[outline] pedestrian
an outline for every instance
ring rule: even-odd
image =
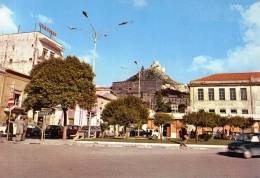
[[[27,117],[23,117],[24,123],[23,133],[22,136],[21,140],[24,141],[26,137],[26,135],[28,124],[28,118]]]
[[[23,121],[22,117],[17,117],[15,121],[17,126],[16,131],[16,140],[17,142],[22,140],[22,137],[24,129],[24,119]]]
[[[187,143],[189,136],[188,138],[188,133],[186,127],[187,126],[183,127],[182,127],[180,131],[181,132],[181,136],[182,142],[181,140],[180,146],[184,146],[187,147],[186,143]]]
[[[8,141],[12,141],[13,135],[13,120],[9,118],[6,120],[6,124],[7,126],[5,131],[7,135],[8,139]]]
[[[0,143],[1,143],[5,142],[3,140],[3,131],[0,131]]]

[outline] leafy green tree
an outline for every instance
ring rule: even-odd
[[[244,129],[249,127],[252,126],[253,122],[253,118],[247,118],[240,116],[233,116],[235,117],[231,117],[230,120],[230,125],[234,127],[238,127],[242,129],[243,132],[244,130]]]
[[[154,124],[159,127],[160,127],[159,132],[160,130],[160,139],[162,139],[162,128],[165,124],[170,123],[171,123],[171,122],[173,119],[172,115],[171,115],[168,113],[161,112],[157,112],[154,117]]]
[[[230,119],[228,117],[220,116],[221,117],[217,117],[216,123],[218,124],[216,125],[223,128],[224,131],[224,128],[226,125],[230,125]]]
[[[106,105],[102,113],[101,118],[104,122],[108,122],[108,124],[113,125],[120,125],[124,126],[126,132],[126,128],[133,124],[135,124],[139,127],[143,124],[147,122],[148,114],[148,110],[143,103],[141,99],[133,96],[127,96],[125,97],[119,98],[116,100],[112,101]]]
[[[155,96],[156,106],[155,105],[156,109],[155,107],[156,112],[171,112],[171,104],[169,102],[165,102],[163,99],[163,94],[162,96],[161,92],[156,92]]]
[[[183,116],[183,120],[184,124],[188,124],[196,126],[195,127],[196,142],[197,140],[198,142],[198,133],[197,131],[198,127],[203,126],[203,113],[205,112],[191,112],[193,113],[189,113]]]
[[[217,126],[217,121],[220,116],[214,113],[203,112],[202,114],[201,112],[202,117],[202,121],[201,119],[202,125],[204,127],[210,127],[212,130],[213,133],[213,128]]]
[[[27,99],[23,102],[27,109],[39,109],[43,107],[48,107],[53,108],[59,106],[62,108],[64,115],[64,127],[63,138],[66,139],[67,112],[68,108],[74,108],[76,103],[81,107],[85,109],[89,109],[93,107],[96,99],[95,94],[95,86],[93,83],[94,74],[90,65],[84,62],[80,62],[78,58],[74,56],[68,56],[65,60],[58,58],[59,59],[54,58],[43,62],[35,66],[30,74],[31,80],[24,90],[27,95]]]

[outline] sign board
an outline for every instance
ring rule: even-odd
[[[14,98],[9,98],[7,102],[8,107],[10,107],[14,105],[15,103]]]
[[[39,22],[40,32],[42,28],[44,30],[49,33],[50,33],[51,36],[57,36],[57,33],[52,30],[46,26],[41,23],[40,24]]]

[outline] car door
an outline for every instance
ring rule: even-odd
[[[259,135],[255,135],[252,137],[251,144],[252,144],[251,149],[252,155],[260,155],[260,136]]]

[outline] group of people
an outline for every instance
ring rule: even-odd
[[[23,116],[19,117],[18,117],[14,120],[13,118],[9,119],[6,120],[6,126],[7,124],[6,131],[7,136],[8,134],[8,139],[9,141],[13,141],[14,131],[14,124],[16,124],[16,134],[15,132],[16,137],[14,141],[21,141],[25,140],[27,128],[28,122],[27,117],[21,117]]]

